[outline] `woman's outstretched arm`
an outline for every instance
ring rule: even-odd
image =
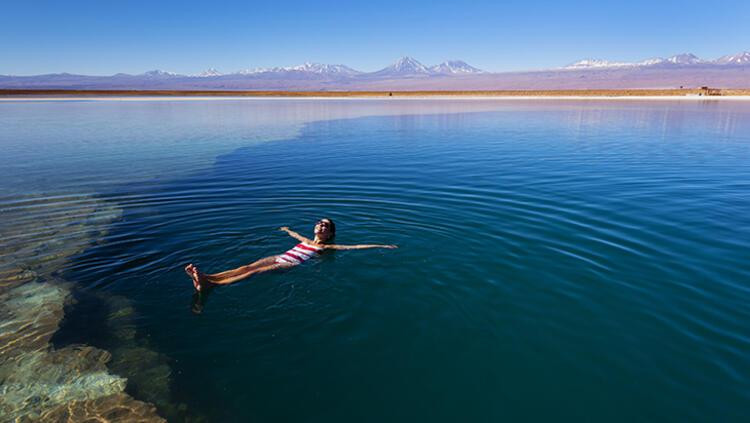
[[[285,226],[280,228],[279,229],[279,230],[285,232],[291,236],[292,237],[300,241],[301,242],[306,242],[310,243],[313,242],[309,239],[301,235],[296,232],[289,229],[289,228]]]
[[[394,249],[399,247],[396,245],[369,244],[349,245],[325,244],[324,248],[328,249],[343,250],[366,249],[375,248],[379,248]]]

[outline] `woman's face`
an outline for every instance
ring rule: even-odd
[[[327,239],[330,235],[330,221],[324,219],[317,222],[314,228],[314,234],[319,236],[324,239]]]

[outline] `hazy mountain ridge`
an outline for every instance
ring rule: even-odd
[[[0,89],[69,89],[92,90],[98,89],[149,90],[324,90],[334,91],[349,90],[464,90],[541,89],[670,88],[706,85],[737,88],[750,87],[750,52],[746,51],[712,60],[704,60],[690,53],[679,54],[666,58],[652,58],[637,62],[616,62],[597,59],[585,59],[561,68],[535,71],[493,73],[484,71],[459,60],[451,60],[429,67],[410,57],[403,57],[385,68],[372,72],[363,72],[341,64],[335,65],[306,62],[298,66],[246,69],[226,74],[212,67],[197,75],[185,75],[159,70],[154,70],[135,75],[120,73],[109,76],[90,76],[65,73],[29,76],[0,76]]]
[[[278,75],[291,77],[308,75],[354,77],[361,76],[366,78],[399,76],[467,74],[477,74],[485,72],[460,60],[451,60],[429,67],[410,57],[405,56],[388,66],[380,70],[372,72],[362,72],[341,64],[326,64],[307,62],[296,66],[244,69],[229,73],[223,73],[213,67],[196,75],[187,75],[156,69],[135,75],[120,73],[110,76],[98,76],[78,75],[67,73],[25,76],[0,75],[4,77],[25,78],[46,77],[54,75],[60,75],[99,78],[141,77],[146,78],[171,78],[175,77],[188,78],[200,78],[241,76],[248,76],[252,75],[265,77]]]
[[[583,69],[606,68],[633,67],[666,66],[679,66],[712,65],[722,66],[731,65],[741,65],[750,64],[750,52],[746,51],[731,55],[723,56],[714,60],[704,60],[691,53],[683,53],[664,58],[659,57],[647,59],[637,62],[620,62],[597,59],[584,59],[567,65],[562,69]]]

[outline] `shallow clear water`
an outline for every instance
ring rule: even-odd
[[[124,210],[97,242],[59,271],[79,286],[79,303],[71,308],[56,341],[60,345],[81,342],[116,350],[118,341],[100,321],[99,295],[123,296],[133,302],[137,335],[167,358],[171,367],[169,401],[186,404],[186,414],[216,421],[551,420],[743,420],[750,397],[750,110],[746,102],[522,101],[263,101],[0,103],[3,149],[10,157],[0,168],[3,211],[25,207],[17,221],[32,220],[39,212],[28,194],[76,207],[75,196],[92,195]],[[398,250],[339,251],[285,272],[264,274],[196,298],[181,266],[191,261],[207,272],[224,270],[288,249],[295,241],[276,229],[286,225],[304,234],[324,215],[337,221],[337,243],[396,243]],[[136,397],[154,401],[144,389],[129,387]]]

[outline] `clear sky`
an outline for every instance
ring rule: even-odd
[[[629,61],[688,52],[710,59],[750,49],[750,0],[704,1],[632,0],[618,2],[598,1],[451,1],[331,0],[323,2],[287,0],[243,1],[77,1],[9,0],[0,5],[0,74],[23,75],[62,72],[104,75],[120,72],[137,73],[157,68],[191,75],[213,66],[224,73],[246,68],[295,65],[307,61],[347,65],[366,72],[380,69],[406,54],[430,66],[447,59],[460,59],[488,71],[505,71],[558,67],[583,58]]]

